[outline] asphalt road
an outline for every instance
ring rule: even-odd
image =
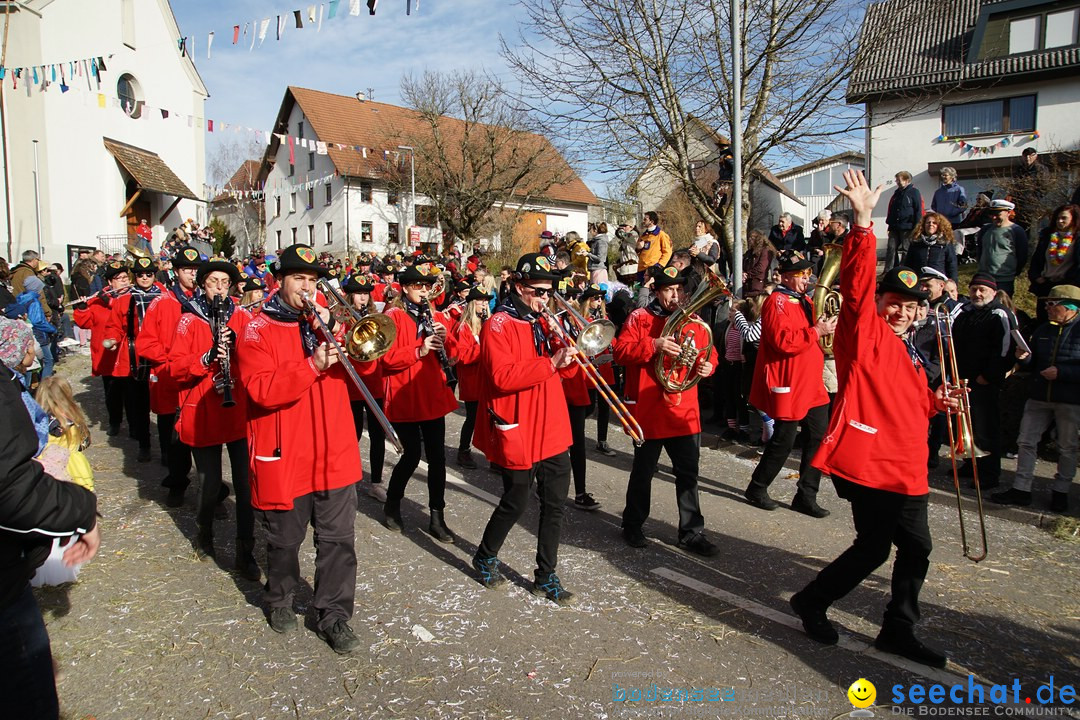
[[[363,495],[355,523],[359,574],[353,626],[364,646],[351,657],[337,657],[309,628],[282,636],[270,631],[260,609],[260,586],[231,574],[233,519],[218,522],[219,564],[198,561],[192,552],[194,490],[180,510],[164,508],[163,467],[135,462],[135,441],[105,437],[100,380],[89,377],[89,358],[73,356],[61,365],[95,424],[94,444],[90,451],[102,513],[103,549],[74,585],[40,592],[61,676],[58,685],[65,718],[518,718],[719,717],[835,718],[854,710],[846,690],[861,677],[876,685],[876,717],[961,710],[998,716],[1051,712],[1040,705],[1053,675],[1056,717],[1064,717],[1061,692],[1080,681],[1080,542],[1053,536],[1045,526],[1053,516],[988,506],[989,559],[977,565],[961,557],[955,504],[945,473],[934,475],[930,514],[935,547],[922,601],[921,637],[949,653],[950,667],[938,672],[872,649],[889,590],[889,564],[830,611],[843,636],[837,647],[822,647],[804,636],[786,600],[851,542],[851,513],[824,480],[820,501],[834,513],[820,521],[783,509],[769,513],[748,506],[741,495],[758,456],[741,445],[712,450],[713,436],[703,435],[700,493],[707,531],[721,551],[707,561],[677,550],[673,477],[663,472],[654,481],[649,547],[638,551],[625,545],[617,528],[633,451],[629,440],[612,428],[616,458],[589,451],[588,487],[603,507],[593,514],[567,507],[558,574],[579,602],[565,609],[529,594],[538,513],[534,504],[499,554],[513,581],[489,591],[475,581],[468,564],[500,491],[500,479],[484,468],[464,472],[450,461],[447,523],[461,537],[455,546],[442,545],[428,536],[423,466],[407,489],[404,536],[382,528],[380,504]],[[921,687],[961,684],[960,699],[977,683],[985,684],[984,703],[958,708],[912,702]],[[794,495],[794,470],[778,478],[772,495],[785,501]],[[314,550],[309,538],[301,553],[306,582],[313,580]],[[1009,685],[1008,706],[991,703],[990,684]],[[454,446],[462,417],[448,417],[447,443]],[[311,600],[306,583],[295,602],[300,613]],[[1053,470],[1040,462],[1038,482],[1044,489]],[[397,456],[389,452],[386,479]],[[1015,462],[1005,461],[1007,483]]]

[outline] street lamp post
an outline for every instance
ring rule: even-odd
[[[410,174],[411,188],[410,207],[409,228],[415,225],[415,149],[411,146],[398,145],[398,149],[408,151],[410,155]]]

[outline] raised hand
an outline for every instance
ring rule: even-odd
[[[862,171],[848,169],[843,174],[846,185],[845,189],[834,185],[834,189],[847,198],[855,214],[854,223],[859,226],[869,228],[872,222],[872,213],[885,187],[883,184],[871,189]]]

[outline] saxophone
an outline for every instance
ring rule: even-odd
[[[812,298],[815,322],[820,316],[833,317],[838,315],[841,307],[842,297],[840,293],[832,289],[839,272],[842,255],[842,246],[834,243],[824,245],[824,257]],[[833,342],[834,336],[830,335],[819,338],[819,345],[826,356],[833,356]]]

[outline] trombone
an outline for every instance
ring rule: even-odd
[[[958,367],[953,339],[953,316],[942,308],[938,313],[944,313],[944,317],[934,316],[938,354],[941,365],[942,380],[946,393],[958,396],[959,408],[955,410],[947,409],[946,414],[952,471],[958,508],[960,536],[964,556],[976,563],[986,558],[988,553],[986,526],[976,459],[989,454],[977,447],[974,441],[968,381],[959,377]],[[968,544],[957,461],[958,457],[968,459],[971,463],[982,546],[981,552],[974,554]],[[953,416],[955,416],[957,428],[953,429]]]
[[[389,350],[396,335],[396,328],[391,320],[384,315],[369,315],[347,325],[347,351],[336,338],[327,324],[318,313],[314,298],[306,292],[303,296],[305,306],[326,339],[337,350],[347,374],[361,394],[369,410],[383,429],[387,438],[399,452],[403,452],[403,447],[395,430],[380,408],[349,359],[361,361],[375,360]],[[352,315],[351,311],[338,291],[325,281],[319,280],[316,286]]]
[[[630,436],[635,446],[641,446],[645,440],[642,428],[619,397],[603,378],[588,356],[594,356],[600,353],[610,345],[615,335],[615,326],[611,321],[603,318],[589,322],[566,300],[556,292],[552,296],[570,322],[578,328],[576,341],[560,323],[559,318],[545,309],[542,314],[551,333],[555,334],[564,345],[577,351],[573,357],[588,379],[611,409],[626,433]]]

